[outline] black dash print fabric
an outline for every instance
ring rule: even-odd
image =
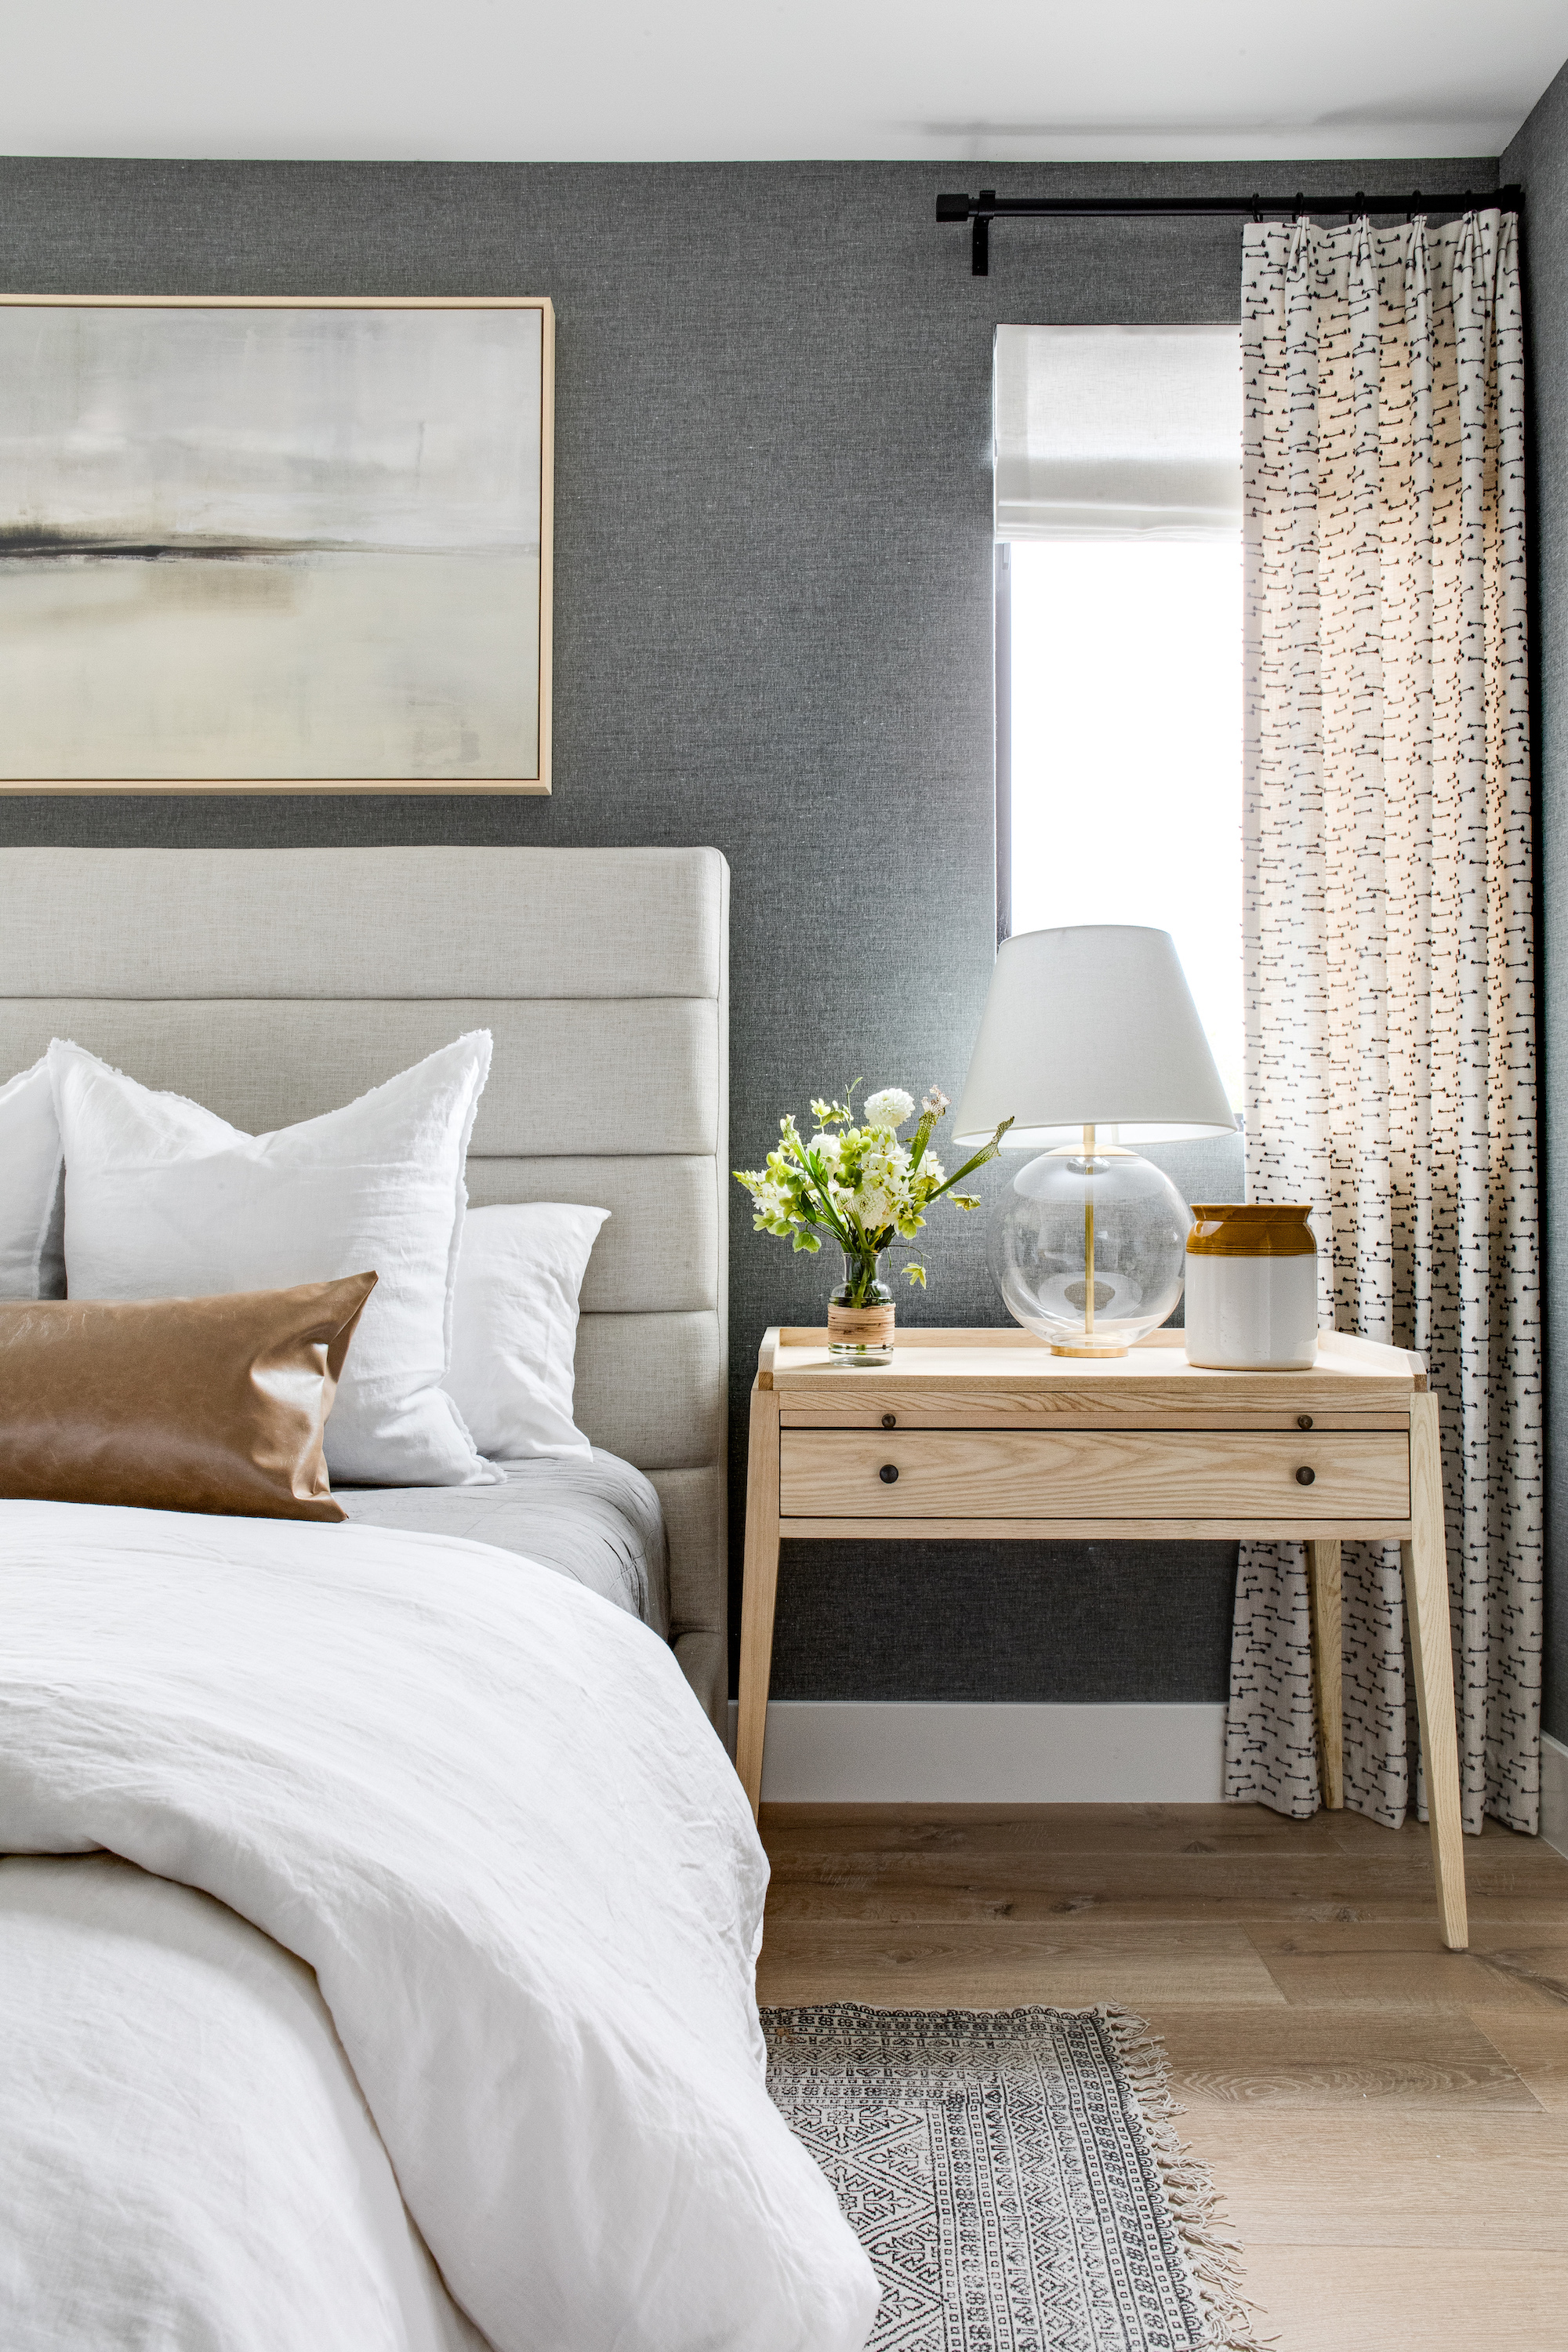
[[[1489,1812],[1521,1832],[1538,1829],[1542,1488],[1525,562],[1522,321],[1515,219],[1483,210],[1443,228],[1258,225],[1246,232],[1243,302],[1246,596],[1244,885],[1249,1197],[1313,1202],[1323,1323],[1421,1352],[1440,1403],[1464,1822],[1475,1832]],[[1226,1792],[1303,1815],[1319,1802],[1302,1547],[1246,1544],[1238,1575],[1227,1744]],[[1342,1559],[1346,1803],[1394,1826],[1420,1796],[1397,1547],[1346,1544]]]

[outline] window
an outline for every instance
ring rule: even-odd
[[[1240,357],[1236,330],[1001,329],[997,341],[996,444],[999,906],[1007,931],[1092,922],[1148,924],[1171,930],[1233,1105],[1242,1100]]]

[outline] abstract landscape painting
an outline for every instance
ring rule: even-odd
[[[552,313],[544,300],[470,305],[105,304],[0,300],[0,788],[548,790]]]

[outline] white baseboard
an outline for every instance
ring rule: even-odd
[[[1211,1802],[1222,1799],[1226,1707],[1222,1705],[1089,1705],[865,1702],[777,1702],[769,1706],[763,1794],[766,1801],[854,1803]],[[731,1704],[731,1747],[736,1708]]]
[[[1544,1732],[1542,1737],[1542,1791],[1541,1832],[1543,1840],[1568,1857],[1568,1746]]]

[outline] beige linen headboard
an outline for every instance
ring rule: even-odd
[[[265,850],[0,849],[0,1080],[36,1059],[54,1035],[69,1036],[150,1087],[186,1094],[250,1132],[264,1132],[340,1106],[468,1029],[489,1027],[495,1052],[468,1160],[471,1203],[565,1200],[610,1209],[584,1283],[577,1361],[577,1418],[590,1438],[646,1470],[660,1495],[669,1535],[672,1635],[679,1660],[718,1728],[727,1719],[725,1498],[728,866],[715,849],[436,848]]]

